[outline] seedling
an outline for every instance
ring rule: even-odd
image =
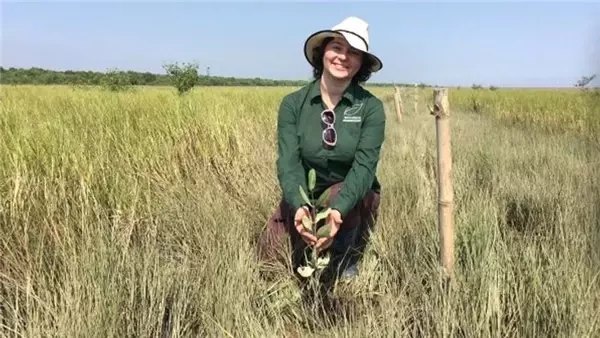
[[[316,173],[314,169],[310,169],[308,175],[308,195],[301,185],[299,188],[300,193],[305,202],[311,207],[310,217],[303,216],[302,221],[302,225],[306,231],[314,235],[317,239],[330,236],[331,228],[331,224],[327,223],[319,228],[319,222],[326,220],[331,210],[327,205],[327,201],[329,197],[330,189],[325,190],[315,201],[314,192],[316,184]],[[315,246],[313,247],[310,255],[310,259],[307,258],[307,265],[298,267],[297,272],[303,277],[308,278],[316,271],[321,271],[329,264],[330,258],[329,252],[320,256]]]

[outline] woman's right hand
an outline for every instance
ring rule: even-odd
[[[302,223],[303,216],[306,216],[310,218],[310,213],[306,208],[302,207],[296,211],[295,216],[295,225],[296,229],[304,241],[310,246],[314,246],[317,242],[317,238],[313,235],[311,233],[307,232]]]

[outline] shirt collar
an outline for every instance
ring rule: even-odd
[[[318,80],[313,80],[309,93],[309,98],[311,102],[315,102],[316,99],[321,97],[320,87],[319,84],[319,80],[317,79]],[[351,83],[346,89],[342,97],[344,99],[347,99],[352,105],[354,102],[356,92],[356,88],[357,84]]]

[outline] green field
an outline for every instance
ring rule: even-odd
[[[388,118],[386,140],[378,173],[383,186],[381,211],[377,229],[357,280],[336,287],[337,306],[324,316],[303,306],[290,272],[283,265],[272,280],[262,278],[255,254],[257,237],[279,200],[275,166],[275,116],[281,98],[295,88],[267,87],[201,87],[180,98],[172,88],[145,87],[122,93],[65,86],[5,86],[0,88],[0,326],[3,337],[159,337],[167,331],[171,337],[223,336],[280,337],[319,336],[600,337],[600,115],[596,97],[572,90],[450,90],[456,239],[456,288],[448,295],[441,290],[438,275],[438,257],[435,122],[425,109],[432,96],[431,88],[419,90],[416,113],[412,88],[403,96],[406,112],[401,122],[395,120],[392,88],[379,87],[372,89],[386,104]]]

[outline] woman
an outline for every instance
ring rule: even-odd
[[[367,240],[368,233],[375,222],[379,205],[380,183],[375,175],[383,142],[386,119],[382,102],[361,86],[371,75],[382,68],[382,61],[369,51],[368,23],[356,17],[349,17],[331,29],[318,31],[308,37],[304,46],[305,57],[313,69],[314,81],[300,89],[284,97],[279,108],[277,129],[278,147],[277,169],[279,182],[283,193],[282,199],[260,239],[260,255],[262,260],[266,261],[287,253],[281,251],[287,236],[291,239],[294,270],[302,263],[306,246],[316,246],[318,251],[329,250],[332,254],[331,266],[338,271],[343,271],[342,277],[353,277],[357,274],[356,264],[360,258]],[[331,211],[326,221],[333,226],[329,237],[318,240],[304,230],[300,221],[304,215],[309,216],[310,209],[301,197],[299,185],[307,191],[307,176],[310,169],[315,169],[317,181],[315,196],[320,196],[326,189],[330,189],[329,204]]]

